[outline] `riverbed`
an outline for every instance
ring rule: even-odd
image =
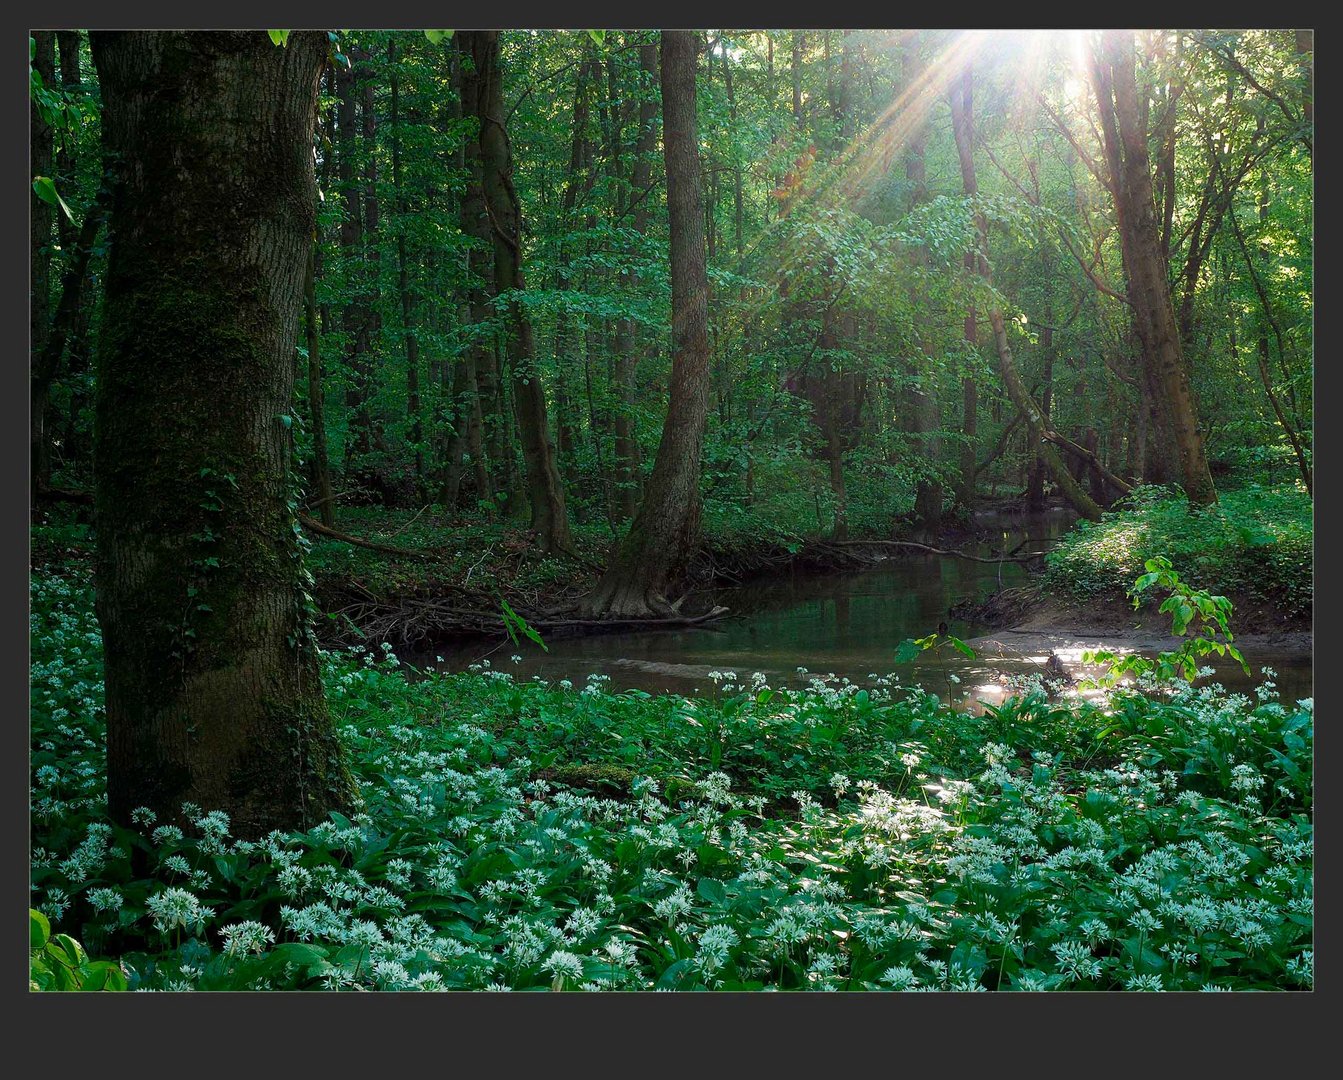
[[[1143,638],[1060,632],[1022,634],[970,623],[951,614],[960,603],[982,601],[998,590],[1027,584],[1031,574],[1020,562],[980,563],[949,556],[900,554],[863,571],[837,573],[791,573],[772,579],[719,588],[695,598],[699,605],[724,604],[732,615],[709,625],[639,632],[604,633],[550,640],[546,651],[530,642],[475,640],[442,645],[431,652],[402,652],[399,658],[411,666],[453,671],[487,663],[520,679],[567,680],[581,686],[592,673],[607,677],[609,689],[692,695],[707,692],[723,681],[747,682],[759,671],[771,686],[804,686],[818,676],[864,684],[891,675],[948,699],[1000,700],[1005,676],[1044,673],[1052,651],[1069,674],[1082,676],[1081,651],[1101,646],[1148,653],[1174,646],[1150,635]],[[1312,694],[1312,658],[1309,651],[1266,643],[1244,649],[1253,673],[1247,677],[1235,664],[1217,664],[1216,680],[1243,690],[1261,682],[1265,665],[1273,670],[1280,695],[1289,702]],[[1072,515],[1059,511],[1033,515],[985,516],[993,535],[978,543],[961,545],[962,550],[983,556],[1044,549],[1072,524]],[[931,635],[944,623],[947,633],[968,642],[976,657],[968,658],[947,643],[912,663],[896,663],[895,654],[903,640]]]

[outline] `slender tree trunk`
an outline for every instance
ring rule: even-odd
[[[456,34],[461,72],[462,116],[475,120],[475,126],[465,144],[464,159],[468,180],[461,204],[462,230],[472,241],[468,256],[469,298],[468,344],[465,359],[475,380],[475,398],[471,423],[479,417],[487,467],[484,487],[478,483],[477,499],[495,500],[495,492],[512,494],[507,433],[510,423],[506,415],[493,345],[476,328],[491,318],[490,297],[494,291],[493,235],[485,207],[480,132],[480,73],[473,63],[470,34]]]
[[[908,429],[915,437],[914,443],[925,469],[936,469],[941,455],[937,433],[941,427],[940,407],[931,368],[924,370],[926,362],[921,359],[907,364],[912,379],[907,396]],[[907,142],[906,177],[911,189],[911,208],[925,203],[929,196],[926,173],[927,122],[917,122]],[[916,485],[915,516],[921,528],[931,531],[940,527],[944,497],[943,485],[939,479],[926,475],[919,478]],[[911,35],[906,37],[903,47],[904,71],[902,81],[906,89],[917,86],[925,67],[919,51],[919,41]],[[917,286],[910,286],[911,310],[914,314],[915,334],[919,332],[920,291]],[[926,250],[919,248],[912,257],[920,265],[927,264]]]
[[[106,176],[93,203],[86,212],[63,275],[60,297],[41,351],[36,355],[30,380],[32,419],[31,433],[35,491],[46,489],[49,478],[45,469],[47,446],[45,419],[50,389],[67,346],[75,335],[82,305],[83,293],[89,282],[89,267],[96,238],[109,210],[110,192]]]
[[[80,32],[76,30],[55,31],[60,67],[60,84],[67,94],[74,95],[81,81],[80,64]],[[74,192],[77,182],[77,133],[71,129],[61,133],[55,156],[56,179],[60,191]],[[77,226],[61,212],[55,215],[58,237],[62,251],[69,252],[76,238]]]
[[[1054,446],[1044,440],[1044,436],[1047,426],[1044,418],[1018,374],[1007,338],[1002,313],[997,310],[990,310],[989,319],[996,345],[1003,382],[1013,403],[1025,418],[1029,432],[1029,444],[1034,446],[1065,497],[1083,517],[1098,521],[1101,515],[1099,507],[1082,489],[1063,462]]]
[[[356,174],[358,135],[358,102],[356,79],[354,73],[338,65],[336,71],[336,88],[339,99],[337,129],[336,156],[344,209],[339,235],[350,292],[341,319],[346,338],[345,359],[349,381],[344,402],[349,411],[348,432],[344,450],[344,466],[347,475],[353,477],[373,448],[373,424],[369,400],[372,392],[371,335],[373,315],[373,298],[370,292],[365,255],[364,221],[365,208]]]
[[[420,393],[419,344],[413,321],[413,304],[409,284],[405,222],[406,208],[402,179],[399,122],[399,80],[395,37],[388,42],[391,101],[390,116],[393,183],[396,200],[397,226],[398,284],[407,364],[407,416],[410,424],[409,437],[414,450],[415,485],[421,497],[425,490],[425,468]]]
[[[334,509],[324,411],[324,395],[320,354],[320,336],[315,298],[317,245],[315,241],[309,253],[304,293],[305,331],[308,356],[307,368],[309,415],[313,441],[313,455],[311,465],[312,490],[316,499],[319,518],[326,527],[334,527]]]
[[[621,319],[617,324],[615,379],[614,449],[616,476],[616,506],[619,520],[628,521],[635,515],[640,494],[639,476],[640,456],[635,425],[635,378],[641,354],[645,347],[634,319]],[[657,43],[649,41],[639,45],[641,88],[636,141],[631,176],[632,197],[640,199],[633,210],[632,228],[641,237],[648,231],[650,199],[642,194],[651,184],[652,159],[657,143],[658,102],[655,95],[658,82]],[[624,289],[628,295],[636,295],[639,288],[638,272],[629,271],[624,274]]]
[[[531,527],[542,550],[548,553],[572,550],[563,490],[550,431],[544,388],[536,363],[532,324],[515,296],[508,302],[509,322],[508,346],[515,409],[522,445],[527,491],[531,509]],[[512,178],[511,151],[505,126],[498,31],[473,31],[462,34],[471,42],[480,88],[478,102],[485,209],[492,228],[496,287],[501,296],[524,288],[520,242],[520,206]]]
[[[583,605],[588,613],[631,618],[669,610],[665,592],[681,575],[698,542],[700,517],[700,457],[709,398],[709,354],[707,330],[707,296],[703,204],[698,147],[695,88],[696,38],[692,31],[662,31],[661,72],[672,286],[673,362],[668,412],[652,473],[642,503],[607,572]]]
[[[329,45],[324,33],[295,31],[280,49],[262,32],[150,32],[91,34],[103,100],[102,131],[109,158],[119,163],[109,228],[111,245],[96,376],[95,479],[97,611],[104,639],[108,756],[108,803],[112,818],[127,825],[134,808],[147,805],[164,822],[183,822],[183,801],[228,814],[233,835],[246,838],[313,825],[333,810],[349,812],[358,799],[324,702],[318,654],[302,589],[302,561],[290,499],[293,451],[291,429],[280,421],[289,410],[295,373],[294,348],[316,215],[312,147],[319,75]]]
[[[801,30],[792,30],[792,37],[791,74],[792,82],[792,107],[794,122],[799,129],[803,126],[802,77],[802,55],[805,44],[805,32]]]
[[[50,276],[53,217],[52,207],[30,190],[31,275],[30,280],[30,371],[36,372],[50,333]],[[31,483],[33,492],[48,486],[50,467],[45,429],[46,395],[44,391],[39,399],[34,392],[30,415]],[[29,183],[37,176],[51,178],[53,170],[53,132],[33,101],[30,105],[30,144],[31,172]],[[35,44],[32,66],[49,90],[55,83],[55,35],[51,30],[36,30],[30,34]]]
[[[973,153],[973,68],[967,65],[961,77],[959,88],[953,87],[950,97],[955,140],[958,152],[964,194],[970,197],[977,195],[977,182]],[[971,375],[962,379],[962,397],[963,411],[962,430],[963,440],[960,450],[960,473],[957,490],[957,501],[965,511],[973,510],[975,502],[975,493],[978,396],[976,381]],[[986,229],[982,215],[975,213],[976,250],[966,253],[964,263],[967,269],[983,277],[987,277],[987,263],[982,254]],[[964,326],[964,338],[971,351],[978,352],[977,317],[973,300],[968,308]]]

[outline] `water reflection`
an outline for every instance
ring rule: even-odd
[[[1017,563],[987,564],[931,555],[892,559],[870,570],[840,574],[793,574],[763,582],[715,590],[711,601],[729,606],[733,616],[710,626],[657,631],[603,634],[550,640],[548,653],[527,642],[444,644],[431,653],[400,654],[409,664],[456,671],[483,659],[521,679],[570,680],[580,683],[592,672],[610,676],[610,688],[691,694],[711,688],[710,671],[733,671],[745,682],[758,670],[775,686],[804,686],[813,674],[831,674],[860,683],[891,672],[946,699],[1000,694],[1002,676],[1042,672],[1050,649],[1070,660],[1102,641],[1072,641],[1053,635],[1047,645],[1034,641],[1015,647],[1010,634],[975,626],[949,614],[963,600],[982,600],[999,589],[1027,583],[1028,571]],[[1279,690],[1288,701],[1311,694],[1311,657],[1263,651],[1247,657],[1255,671],[1249,679],[1233,664],[1217,664],[1217,680],[1244,689],[1260,681],[1260,666],[1276,668]],[[895,665],[893,654],[903,639],[931,634],[945,620],[950,633],[965,639],[988,633],[998,645],[981,644],[974,661],[946,648],[913,664]],[[1070,523],[1070,516],[1055,513],[1011,520],[995,549],[1009,551],[1024,540],[1039,542],[1059,535]],[[988,546],[966,549],[988,555]]]

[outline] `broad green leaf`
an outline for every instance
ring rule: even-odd
[[[287,47],[287,42],[293,30],[268,30],[267,32],[270,38],[275,45],[283,47]]]
[[[34,909],[30,909],[30,948],[36,950],[44,948],[50,938],[50,923],[45,914]]]
[[[599,46],[604,45],[605,35],[606,31],[602,30],[588,30],[587,33],[592,41]]]
[[[73,222],[74,218],[70,208],[61,197],[57,191],[53,181],[49,178],[40,176],[33,179],[33,190],[42,201],[54,206],[59,206],[69,220]]]
[[[923,648],[912,639],[907,638],[901,642],[896,651],[894,658],[896,663],[908,663],[918,658],[923,653]]]
[[[954,648],[968,658],[972,660],[976,658],[976,654],[967,644],[957,637],[948,635],[947,640],[951,643]]]
[[[454,31],[450,30],[424,30],[425,35],[432,44],[438,45],[450,39],[453,35]]]

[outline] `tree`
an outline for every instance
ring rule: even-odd
[[[665,594],[670,584],[682,573],[698,541],[700,520],[700,457],[708,407],[709,367],[704,199],[700,171],[695,96],[696,36],[690,31],[663,31],[661,37],[661,81],[671,269],[673,358],[668,410],[655,462],[640,506],[609,568],[583,606],[588,613],[622,617],[639,617],[671,610]]]
[[[50,333],[50,286],[52,205],[38,197],[35,188],[30,195],[31,280],[30,285],[30,360],[32,372],[37,373]],[[46,483],[49,467],[44,426],[46,408],[45,389],[34,379],[31,398],[30,433],[32,490],[36,491]],[[30,104],[30,136],[32,179],[43,177],[50,182],[53,160],[53,139],[52,126],[35,98]],[[44,86],[52,86],[55,76],[55,39],[53,31],[39,31],[32,34],[32,67]]]
[[[498,31],[474,31],[461,35],[469,43],[478,90],[477,102],[484,206],[493,237],[495,289],[500,296],[506,296],[509,323],[508,344],[516,416],[521,440],[528,496],[531,509],[531,528],[543,553],[572,550],[563,490],[550,431],[544,388],[536,362],[533,328],[517,294],[523,289],[520,203],[513,181],[513,164],[505,117]]]
[[[1184,488],[1192,505],[1210,505],[1218,499],[1208,467],[1159,238],[1145,126],[1140,120],[1134,38],[1132,31],[1105,31],[1092,65],[1092,82],[1098,104],[1110,184],[1120,230],[1122,255],[1135,329],[1141,342],[1144,363],[1182,466]]]
[[[315,216],[313,144],[318,78],[328,48],[325,34],[294,31],[281,49],[263,32],[134,32],[94,32],[93,55],[102,87],[104,140],[115,171],[104,314],[96,366],[95,479],[97,613],[104,635],[110,812],[123,823],[139,805],[154,809],[162,820],[182,820],[184,801],[227,813],[241,838],[311,824],[333,810],[349,810],[357,797],[326,709],[297,529],[289,409],[295,377],[295,345]]]

